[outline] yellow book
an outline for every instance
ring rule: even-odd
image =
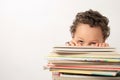
[[[90,70],[79,70],[65,69],[50,69],[50,71],[55,72],[67,73],[76,74],[84,74],[91,75],[95,75],[108,76],[115,76],[119,73],[116,71],[104,71]]]
[[[106,54],[104,52],[104,55],[101,51],[101,53],[91,53],[93,54],[89,53],[82,53],[78,54],[72,53],[61,53],[63,54],[56,53],[51,53],[47,56],[50,57],[65,57],[78,58],[88,57],[89,58],[120,58],[120,54],[116,54],[118,53],[114,54],[116,53]]]

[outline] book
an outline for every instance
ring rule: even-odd
[[[56,52],[61,53],[65,52],[69,53],[73,53],[86,52],[100,52],[98,51],[107,52],[111,52],[115,51],[115,48],[111,47],[98,47],[84,46],[55,46],[54,48],[53,46],[53,51]]]
[[[81,70],[67,69],[50,69],[50,71],[55,72],[65,73],[76,74],[82,74],[86,75],[97,76],[95,75],[100,76],[118,76],[119,72],[117,71],[107,71],[93,70]]]
[[[82,65],[117,65],[115,64],[120,65],[120,62],[96,62],[98,61],[94,62],[81,61],[77,60],[79,61],[73,60],[49,60],[48,63],[57,64],[62,64],[73,65],[77,64]]]
[[[58,73],[60,74],[56,76],[53,72],[53,80],[119,80],[120,78],[120,77],[112,77],[100,76],[96,76],[82,75],[71,74],[65,73]]]
[[[75,58],[67,57],[49,57],[46,59],[51,60],[62,60],[60,61],[68,60],[73,61],[71,60],[76,61],[80,61],[93,62],[113,62],[117,63],[120,62],[120,59],[118,58],[114,59],[116,58],[87,58],[89,57],[83,58],[85,57],[81,58],[77,58],[73,57]]]
[[[120,71],[120,65],[86,65],[72,64],[56,64],[52,65],[48,65],[47,67],[51,69],[71,69],[80,70],[78,69],[87,70],[98,70],[111,71]]]
[[[94,53],[90,54],[90,53],[83,54],[69,53],[66,54],[66,53],[61,54],[57,53],[50,53],[47,58],[48,60],[52,60],[53,62],[53,60],[58,61],[56,60],[61,61],[59,60],[64,61],[84,61],[91,62],[89,61],[93,62],[97,62],[95,61],[100,62],[120,62],[120,54],[115,53],[117,54],[112,53],[114,54],[111,53],[109,56],[108,54]]]
[[[47,56],[50,57],[62,57],[66,58],[64,57],[68,58],[66,57],[77,58],[88,58],[86,57],[91,58],[116,58],[120,59],[120,54],[116,53],[115,55],[115,53],[107,54],[100,52],[102,53],[96,53],[98,52],[94,53],[85,53],[83,54],[79,53],[81,54],[71,53],[61,53],[63,54],[56,53],[52,52],[54,53],[51,53]]]

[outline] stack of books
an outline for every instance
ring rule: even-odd
[[[117,51],[116,53],[116,49],[111,47],[86,47],[68,46],[54,46],[52,52],[48,55],[47,60],[48,58],[48,63],[46,67],[48,69],[52,72],[53,76],[53,80],[86,80],[120,80],[120,55]]]

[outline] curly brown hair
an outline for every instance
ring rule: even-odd
[[[76,30],[76,28],[78,25],[78,24],[82,23],[83,24],[87,24],[91,26],[89,27],[100,27],[102,31],[104,41],[110,34],[110,29],[108,25],[109,21],[107,17],[104,16],[97,11],[94,11],[90,9],[90,10],[83,12],[81,12],[77,13],[75,20],[73,22],[72,27],[71,25],[70,30],[71,34],[74,34]],[[73,35],[72,37],[74,37]]]

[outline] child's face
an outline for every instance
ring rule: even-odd
[[[77,27],[76,31],[73,35],[73,41],[77,42],[77,43],[82,45],[83,46],[88,46],[95,45],[97,43],[103,43],[104,41],[102,32],[100,27],[91,27],[87,24],[79,24]]]

